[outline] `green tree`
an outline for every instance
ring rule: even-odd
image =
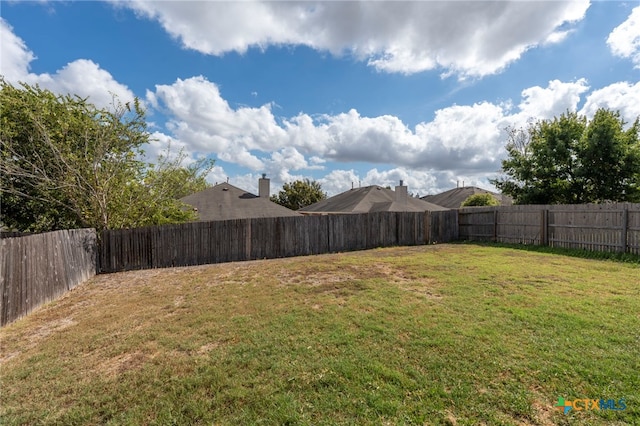
[[[597,201],[603,200],[640,202],[640,118],[637,118],[629,129],[624,130],[624,121],[620,118],[620,113],[599,109],[595,114],[583,136],[580,147],[581,172],[580,177],[582,181],[581,189],[588,200]]]
[[[186,166],[182,166],[186,156],[182,150],[178,155],[171,159],[167,156],[160,156],[156,165],[149,165],[143,181],[143,187],[147,201],[143,207],[148,210],[137,215],[152,224],[178,223],[196,219],[195,213],[178,199],[191,194],[202,191],[211,185],[206,181],[206,176],[214,166],[214,161],[210,159],[200,159]]]
[[[23,84],[17,88],[0,79],[0,180],[2,223],[9,228],[34,232],[83,227],[93,227],[99,230],[138,226],[194,219],[195,215],[171,197],[171,191],[159,190],[169,177],[181,173],[179,165],[167,161],[161,162],[159,168],[150,168],[142,159],[142,145],[150,141],[142,108],[137,100],[123,105],[115,99],[110,109],[100,109],[81,98],[73,96],[59,96],[47,90]]]
[[[488,193],[484,193],[482,194],[475,194],[471,195],[461,203],[461,207],[482,206],[497,206],[501,204],[495,197]]]
[[[271,196],[271,201],[293,210],[297,210],[315,203],[324,199],[328,196],[326,193],[322,191],[321,184],[314,180],[305,179],[303,180],[297,180],[291,183],[285,183],[282,190],[276,195]]]
[[[531,124],[525,129],[509,129],[507,149],[508,156],[502,163],[503,177],[490,181],[503,193],[512,196],[517,204],[569,204],[611,201],[638,201],[640,197],[640,126],[638,118],[628,130],[624,129],[626,124],[620,117],[620,113],[600,108],[591,121],[575,113],[568,112],[551,120],[543,120]]]

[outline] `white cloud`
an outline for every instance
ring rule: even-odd
[[[627,121],[632,122],[635,118],[640,117],[640,81],[633,84],[625,82],[618,82],[592,92],[587,96],[584,106],[579,113],[591,118],[599,108],[605,108],[613,110],[619,110],[623,116]]]
[[[522,91],[523,100],[519,106],[521,111],[519,114],[525,121],[530,118],[539,119],[547,119],[562,114],[568,110],[575,111],[582,94],[586,92],[589,88],[586,79],[580,79],[574,82],[565,83],[558,80],[550,81],[548,87],[544,88],[537,86],[528,88]]]
[[[469,106],[454,106],[438,110],[434,121],[419,124],[416,128],[416,134],[425,146],[420,152],[408,156],[413,159],[407,164],[415,168],[420,168],[421,163],[426,168],[437,170],[458,169],[493,171],[498,168],[498,157],[503,145],[501,138],[503,128],[510,124],[506,112],[501,106],[486,102]]]
[[[230,51],[243,52],[252,47],[264,49],[272,45],[304,45],[336,55],[348,54],[384,72],[412,73],[440,68],[445,75],[456,74],[461,77],[478,77],[499,72],[510,63],[520,58],[526,50],[540,45],[560,42],[568,35],[567,25],[583,19],[590,1],[556,2],[486,2],[466,1],[444,2],[234,2],[174,2],[139,0],[135,1],[113,1],[119,6],[131,8],[142,17],[158,21],[166,31],[188,48],[207,54],[220,55]]]
[[[100,107],[110,106],[116,98],[121,103],[131,102],[136,96],[124,85],[116,81],[111,74],[92,61],[84,58],[71,62],[54,74],[29,74],[24,81],[30,84],[37,84],[56,93],[77,95],[81,97],[88,97],[90,102]]]
[[[544,43],[545,45],[556,44],[561,42],[565,40],[573,31],[556,31],[548,36]]]
[[[172,117],[168,125],[177,137],[188,142],[196,151],[236,152],[246,158],[248,150],[257,149],[270,150],[280,148],[285,132],[276,122],[268,104],[258,108],[242,107],[234,110],[221,95],[216,84],[209,82],[206,78],[199,76],[184,80],[178,79],[173,85],[157,85],[155,92],[147,91],[147,100],[150,105],[163,111]],[[261,167],[252,158],[253,167]],[[238,147],[243,147],[245,151],[238,151]]]
[[[380,162],[380,158],[387,158],[389,162],[393,162],[405,156],[407,151],[415,151],[419,142],[411,131],[399,118],[387,115],[376,117],[363,117],[353,109],[348,112],[332,116],[325,115],[317,128],[322,131],[325,139],[321,147],[315,146],[315,150],[332,159],[345,162],[350,161]]]
[[[0,39],[2,42],[2,47],[0,50],[0,74],[4,76],[7,81],[14,82],[19,80],[29,73],[29,67],[31,62],[35,59],[35,55],[29,50],[24,41],[13,33],[13,29],[4,19],[0,17]]]
[[[181,153],[185,154],[185,164],[190,164],[193,160],[193,155],[191,155],[191,151],[186,143],[164,133],[156,131],[150,134],[150,142],[144,146],[144,156],[147,161],[155,164],[157,159],[161,156],[171,159],[176,159]]]
[[[331,196],[348,190],[353,187],[357,187],[361,185],[361,179],[353,169],[349,170],[334,169],[323,177],[317,180],[321,185],[323,190]]]
[[[256,171],[262,170],[265,164],[257,157],[244,147],[236,145],[231,145],[226,150],[218,152],[218,158],[224,161],[236,164],[250,169]]]
[[[220,183],[225,182],[229,179],[229,175],[224,169],[224,168],[216,164],[213,169],[209,174],[206,180],[212,184],[216,184]],[[251,191],[253,188],[249,186],[245,186],[246,183],[250,182],[250,180],[246,178],[247,175],[243,176],[238,176],[234,177],[234,182],[229,181],[235,186]],[[257,190],[257,178],[255,184],[255,190]],[[254,195],[257,192],[253,191]]]
[[[369,185],[376,185],[394,188],[403,180],[403,185],[407,186],[410,193],[414,193],[419,189],[436,185],[436,180],[434,175],[428,172],[422,172],[412,171],[401,167],[380,171],[376,168],[368,171],[364,178],[364,184]],[[427,195],[424,191],[421,195]]]
[[[288,170],[317,169],[316,166],[311,167],[303,154],[302,154],[294,147],[286,147],[272,153],[267,172],[271,174],[280,170]]]
[[[624,58],[629,58],[635,66],[635,68],[640,68],[640,6],[633,9],[627,20],[613,30],[607,38],[607,43],[614,55]]]
[[[9,83],[16,84],[22,82],[32,85],[37,84],[41,87],[60,94],[71,94],[89,98],[89,102],[101,107],[106,107],[112,104],[114,95],[123,103],[129,102],[134,99],[133,93],[124,85],[116,81],[111,74],[89,59],[79,59],[69,63],[54,74],[35,74],[30,72],[30,63],[36,59],[34,53],[30,51],[22,39],[13,33],[13,29],[4,19],[0,18],[0,37],[2,44],[0,51],[0,72]]]
[[[234,108],[223,98],[217,86],[203,77],[195,77],[158,87],[147,95],[149,104],[164,111],[170,118],[167,128],[192,154],[212,155],[226,163],[243,166],[255,173],[267,173],[277,184],[305,177],[310,171],[323,169],[328,161],[335,163],[370,163],[392,168],[388,170],[373,169],[361,177],[352,170],[335,170],[319,179],[327,191],[347,190],[352,183],[395,185],[401,178],[421,194],[452,187],[459,181],[488,188],[487,179],[496,173],[504,156],[505,131],[506,126],[524,126],[531,119],[547,119],[568,111],[577,111],[580,103],[585,100],[581,113],[586,113],[599,106],[620,109],[628,120],[635,119],[639,107],[637,101],[640,84],[617,83],[591,92],[585,79],[567,82],[553,80],[545,87],[534,86],[523,90],[519,100],[509,100],[499,104],[482,102],[471,105],[455,105],[436,111],[434,119],[411,128],[396,116],[387,115],[367,118],[354,109],[344,113],[314,117],[302,113],[292,118],[276,119],[268,104],[257,108],[243,106]]]

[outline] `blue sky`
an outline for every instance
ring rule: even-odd
[[[272,180],[272,192],[284,183],[301,178],[317,179],[331,196],[353,185],[396,185],[402,178],[411,192],[423,195],[453,188],[458,181],[491,189],[488,179],[496,176],[504,156],[505,126],[522,126],[532,119],[548,119],[569,109],[590,116],[599,106],[619,110],[629,122],[640,116],[640,2],[524,2],[354,2],[226,2],[114,1],[102,2],[0,2],[0,72],[9,83],[23,81],[59,92],[88,96],[96,105],[107,106],[113,93],[125,102],[136,96],[144,102],[154,141],[146,150],[150,162],[170,145],[173,154],[182,148],[191,158],[209,156],[217,160],[209,179],[213,183],[225,180],[256,193],[258,177],[265,172]]]

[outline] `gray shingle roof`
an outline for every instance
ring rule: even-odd
[[[228,183],[221,183],[205,190],[189,195],[179,200],[192,206],[197,209],[198,216],[198,220],[203,221],[271,217],[296,216],[301,214],[279,205],[271,201],[265,197],[259,197],[246,191],[236,187]]]
[[[512,201],[510,197],[480,188],[471,186],[456,188],[438,194],[421,197],[422,200],[441,206],[452,209],[460,208],[461,204],[470,196],[476,194],[483,194],[487,193],[492,195],[503,205],[511,205]]]
[[[361,213],[387,211],[405,211],[409,212],[436,211],[449,210],[447,209],[413,197],[407,197],[406,204],[394,200],[396,195],[394,191],[376,185],[364,187],[351,189],[342,193],[301,209],[299,211],[303,213]]]

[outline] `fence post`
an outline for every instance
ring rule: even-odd
[[[623,254],[627,252],[627,241],[628,219],[628,209],[626,205],[622,211],[622,224],[621,233],[620,250]]]
[[[495,209],[494,207],[493,235],[493,241],[496,242],[498,241],[498,211],[497,206]]]
[[[460,210],[456,209],[455,211],[454,220],[453,240],[456,241],[460,240],[459,215]]]
[[[326,215],[326,224],[327,248],[328,246],[327,252],[329,253],[333,253],[332,244],[332,237],[331,233],[332,225],[331,227],[332,222],[331,217],[332,216]]]
[[[541,216],[540,241],[540,245],[544,246],[548,245],[548,209],[542,209],[541,212]]]
[[[252,251],[252,237],[253,239],[252,230],[252,222],[251,218],[245,219],[246,222],[244,227],[245,231],[245,251],[244,255],[246,260],[250,260],[252,259],[251,255]]]
[[[424,240],[425,244],[430,244],[431,242],[431,211],[426,211],[424,222]]]

